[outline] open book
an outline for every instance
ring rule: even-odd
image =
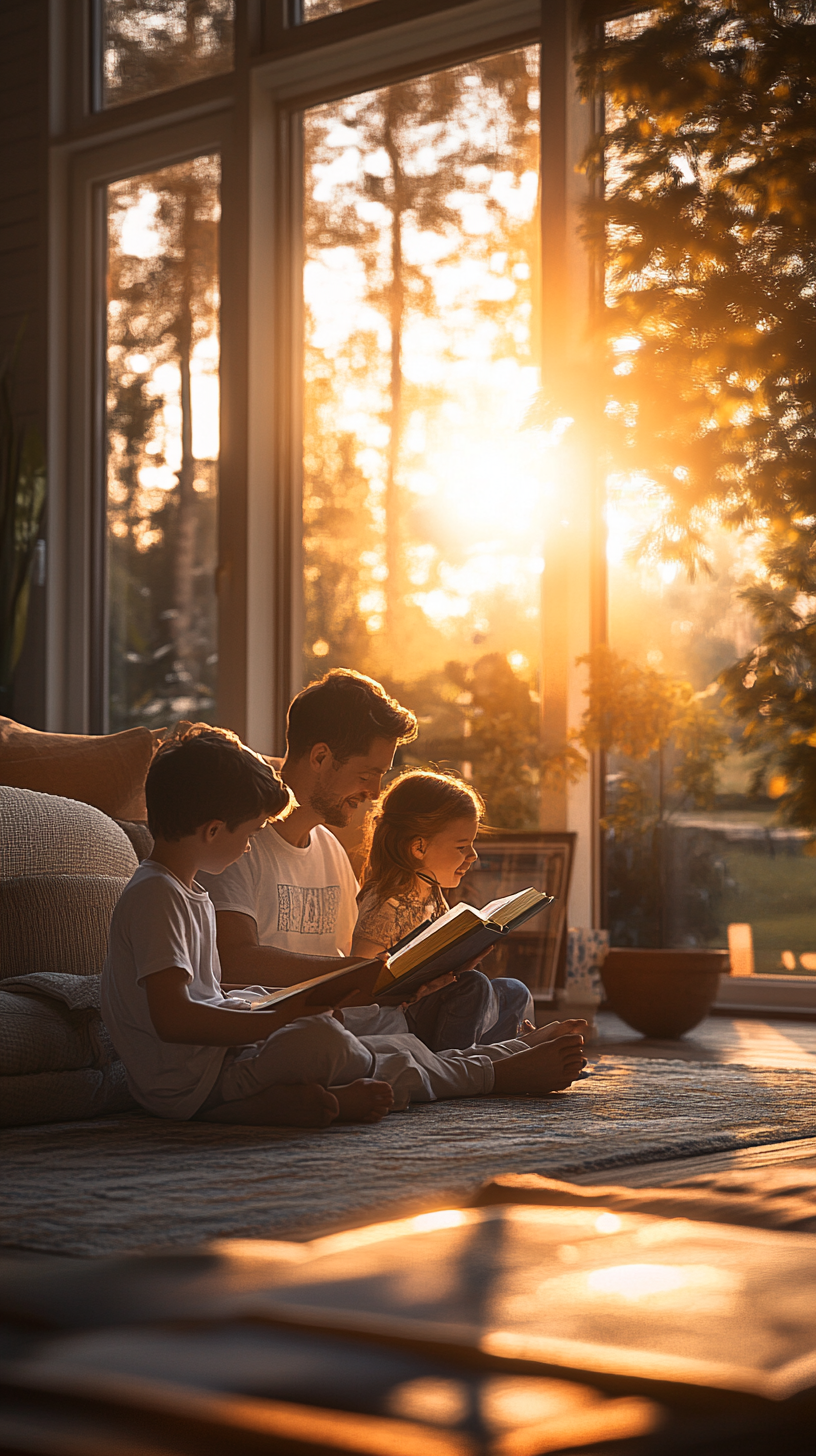
[[[461,903],[436,920],[420,927],[393,948],[386,962],[377,959],[360,962],[270,994],[266,999],[254,1002],[253,1010],[284,1010],[287,1003],[298,997],[303,1003],[297,1014],[308,1014],[310,1006],[335,1005],[355,992],[357,1004],[399,1004],[428,982],[457,969],[488,950],[500,939],[554,902],[554,898],[531,887],[493,902],[480,909]]]

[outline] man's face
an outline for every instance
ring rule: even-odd
[[[361,803],[375,800],[380,792],[382,779],[392,766],[397,744],[397,739],[375,739],[366,754],[351,757],[343,763],[336,761],[328,750],[317,768],[317,781],[310,796],[310,805],[326,825],[342,829],[348,824]]]

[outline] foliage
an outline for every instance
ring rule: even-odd
[[[627,766],[619,776],[604,827],[622,833],[642,832],[645,825],[662,819],[673,809],[689,803],[700,809],[711,806],[716,789],[716,767],[725,757],[730,740],[719,716],[689,684],[621,658],[607,646],[599,646],[575,663],[588,668],[587,703],[580,727],[571,733],[568,745],[552,755],[544,766],[546,784],[565,770],[574,779],[586,769],[586,756],[598,751],[613,756]],[[657,769],[657,791],[653,794],[639,768]]]
[[[647,945],[672,943],[672,930],[668,924],[667,855],[680,852],[669,838],[671,815],[683,807],[708,808],[715,799],[717,766],[725,757],[730,740],[719,713],[690,684],[621,658],[606,646],[599,646],[576,663],[588,669],[587,704],[580,726],[571,733],[569,742],[542,764],[545,787],[569,777],[574,781],[586,768],[588,754],[602,752],[607,770],[605,811],[607,895],[612,944]],[[718,931],[713,904],[718,877],[710,850],[704,845],[688,851],[683,867],[676,866],[672,881],[683,888],[683,933],[703,942]]]
[[[177,87],[180,79],[189,82],[230,69],[233,62],[234,36],[234,0],[114,0],[114,3],[100,3],[103,27],[105,101],[115,104]]]
[[[776,533],[776,548],[768,561],[768,575],[743,592],[760,627],[761,644],[722,673],[720,679],[725,690],[724,704],[744,726],[741,749],[758,757],[752,785],[755,794],[767,790],[776,801],[780,817],[787,823],[812,829],[816,824],[816,541],[811,522]]]
[[[621,22],[581,58],[582,83],[608,97],[605,128],[588,162],[596,179],[605,172],[605,194],[592,209],[586,231],[607,252],[609,304],[603,322],[613,372],[606,410],[610,448],[617,469],[641,471],[662,497],[662,519],[643,547],[694,568],[705,561],[705,529],[711,512],[733,525],[758,524],[773,532],[780,522],[801,526],[816,515],[816,21],[813,0],[660,0],[642,25]]]
[[[498,828],[533,829],[538,827],[539,716],[537,703],[532,698],[528,684],[515,674],[503,653],[492,653],[481,656],[472,666],[456,660],[446,663],[445,679],[454,692],[458,713],[449,736],[440,736],[438,726],[422,735],[422,753],[435,762],[450,760],[469,765],[473,781],[486,801],[488,823]]]
[[[34,425],[23,425],[14,413],[12,376],[15,349],[0,370],[0,700],[10,698],[15,671],[23,646],[27,617],[32,563],[46,500],[46,470],[44,445]]]

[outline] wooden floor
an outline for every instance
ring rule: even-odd
[[[605,1053],[638,1057],[654,1057],[718,1063],[737,1063],[748,1066],[812,1070],[816,1071],[816,1023],[808,1023],[712,1017],[678,1041],[656,1041],[637,1035],[612,1013],[603,1012],[598,1015],[598,1039],[588,1046],[589,1057]],[[637,1166],[616,1171],[612,1181],[608,1173],[578,1176],[573,1181],[584,1184],[609,1183],[633,1187],[669,1187],[700,1175],[795,1164],[816,1168],[816,1138],[694,1158]]]
[[[674,1041],[656,1041],[641,1036],[610,1012],[601,1012],[598,1017],[598,1040],[590,1044],[589,1054],[612,1053],[619,1055],[671,1058],[702,1062],[737,1063],[748,1066],[816,1070],[816,1022],[764,1020],[756,1018],[733,1019],[726,1017],[711,1017],[681,1039]]]

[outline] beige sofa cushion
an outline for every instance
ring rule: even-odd
[[[0,879],[49,873],[68,875],[100,875],[129,878],[138,866],[138,858],[129,838],[119,826],[99,810],[74,800],[26,790],[0,786]]]
[[[7,718],[0,718],[0,784],[72,798],[92,805],[113,818],[129,820],[146,820],[144,782],[155,746],[163,734],[140,726],[114,735],[96,736],[45,733],[27,727]]]
[[[37,972],[51,972],[80,976],[98,976],[101,972],[107,949],[108,932],[114,908],[129,878],[86,874],[64,875],[40,874],[0,881],[0,980]]]

